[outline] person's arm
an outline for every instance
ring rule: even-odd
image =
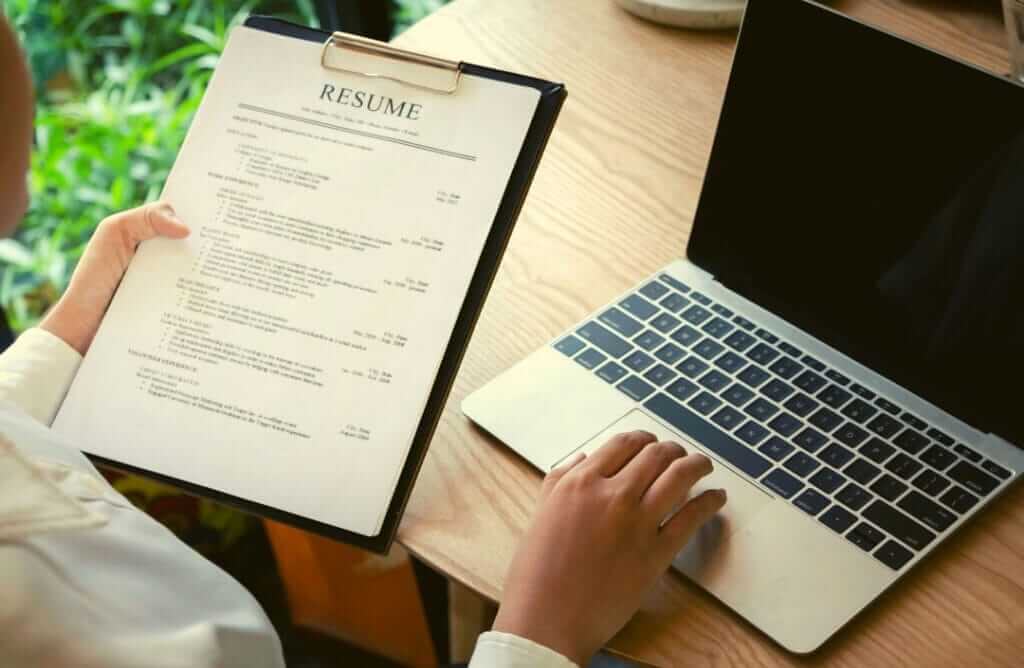
[[[508,574],[502,603],[491,633],[482,635],[469,668],[584,667],[594,653],[626,624],[639,607],[643,597],[697,530],[719,510],[726,502],[725,490],[711,490],[688,499],[693,484],[712,471],[712,462],[703,454],[688,454],[678,443],[658,442],[652,434],[640,431],[617,435],[589,458],[579,455],[546,476],[534,519],[519,547]]]
[[[157,236],[181,238],[188,234],[188,228],[175,217],[172,209],[164,203],[155,203],[114,215],[101,222],[81,258],[67,290],[38,327],[24,332],[7,351],[0,355],[0,401],[10,401],[44,425],[51,423],[97,330],[108,305],[139,243]]]

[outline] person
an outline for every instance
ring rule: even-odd
[[[100,223],[62,296],[37,327],[24,332],[0,359],[0,636],[0,666],[74,666],[78,668],[243,666],[253,668],[284,665],[279,639],[256,600],[236,582],[114,491],[82,454],[47,429],[98,328],[106,308],[139,243],[154,237],[184,238],[190,232],[168,204],[157,202],[112,216]],[[546,475],[534,517],[510,568],[495,625],[478,640],[470,668],[582,666],[633,615],[643,596],[699,526],[723,507],[725,492],[714,489],[688,499],[690,488],[713,468],[709,459],[643,432],[620,434],[591,456],[578,455]],[[28,71],[10,27],[0,15],[0,232],[11,233],[27,208],[26,176],[32,132],[32,93]]]

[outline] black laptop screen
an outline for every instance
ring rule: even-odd
[[[728,286],[979,429],[1024,444],[1024,88],[797,0],[750,0],[688,250],[688,257]]]

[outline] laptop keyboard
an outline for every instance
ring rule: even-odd
[[[1012,475],[1010,471],[796,347],[664,273],[555,343],[554,347],[680,431],[696,439],[724,461],[897,571]]]

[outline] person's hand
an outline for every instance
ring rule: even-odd
[[[107,308],[139,244],[143,241],[160,236],[178,239],[188,236],[189,228],[180,221],[168,203],[156,202],[113,215],[101,222],[88,244],[75,270],[67,290],[42,321],[40,327],[61,338],[81,354],[85,354],[94,337]]]
[[[494,630],[515,634],[559,652],[581,666],[630,619],[641,603],[643,597],[698,528],[722,508],[726,500],[725,490],[709,490],[687,501],[688,492],[698,480],[712,471],[712,462],[702,454],[687,454],[680,444],[659,441],[650,433],[639,431],[617,435],[587,459],[581,453],[553,471],[545,479],[538,508],[510,568]],[[678,512],[666,521],[672,510],[684,502]]]

